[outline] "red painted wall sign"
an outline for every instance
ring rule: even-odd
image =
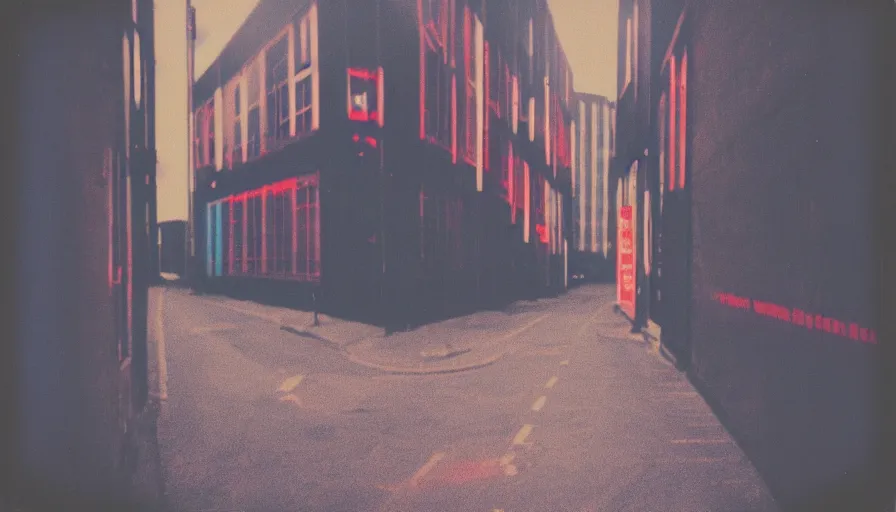
[[[632,217],[632,206],[621,206],[618,217],[617,250],[617,295],[620,308],[632,319],[635,315],[635,262]]]
[[[790,308],[768,302],[737,296],[731,293],[715,292],[713,296],[713,300],[725,306],[752,312],[759,315],[775,319],[808,329],[820,331],[863,343],[878,344],[876,331],[853,322],[849,323],[836,319],[818,314],[814,314],[798,308]]]

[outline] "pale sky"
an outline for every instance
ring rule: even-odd
[[[188,138],[186,120],[187,111],[186,40],[186,15],[185,0],[155,0],[157,116],[158,184],[158,221],[183,220],[187,218],[187,164]],[[599,94],[616,99],[616,62],[617,0],[548,0],[560,39],[574,73],[576,91]],[[256,5],[259,0],[192,0],[197,12],[198,34],[195,69],[197,78],[204,72]]]

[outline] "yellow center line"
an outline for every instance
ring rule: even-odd
[[[546,396],[542,395],[534,402],[531,408],[531,410],[537,412],[541,410],[544,406],[546,401]]]
[[[561,367],[562,366],[568,366],[569,364],[569,360],[564,360],[560,362]]]
[[[545,385],[545,388],[550,389],[554,387],[554,386],[558,381],[558,377],[554,376],[552,376]]]
[[[516,435],[513,440],[513,445],[520,445],[525,444],[526,439],[533,429],[533,425],[526,424],[522,427]]]
[[[304,377],[303,375],[297,375],[284,380],[278,389],[279,392],[289,393],[293,391],[302,381]]]
[[[429,471],[431,471],[440,460],[445,456],[445,452],[438,452],[433,454],[430,458],[410,479],[409,483],[412,487],[416,487]]]

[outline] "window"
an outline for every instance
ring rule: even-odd
[[[296,127],[296,136],[300,136],[312,132],[312,100],[312,89],[313,85],[311,77],[309,76],[295,83]]]
[[[256,58],[248,67],[246,71],[247,97],[248,110],[247,123],[248,126],[246,143],[247,147],[247,158],[250,159],[257,157],[261,154],[261,120],[260,113],[262,93],[262,79],[261,60]]]
[[[311,67],[311,17],[310,11],[302,16],[295,22],[294,33],[294,68],[297,75]]]
[[[453,3],[448,0],[419,0],[420,64],[421,68],[420,89],[420,138],[447,148],[453,148],[456,128],[456,78],[454,74],[454,53],[451,48],[454,40],[454,20]]]
[[[203,148],[202,141],[203,137],[201,132],[205,124],[204,118],[205,114],[205,107],[201,106],[194,114],[193,137],[193,164],[195,169],[200,169],[203,165]]]
[[[230,247],[230,252],[231,256],[230,260],[231,264],[229,273],[237,275],[245,272],[244,243],[245,236],[244,232],[245,224],[245,195],[234,198],[231,198],[231,225],[232,243]]]
[[[348,73],[348,115],[350,120],[364,122],[380,120],[381,109],[379,103],[382,93],[380,80],[381,70],[376,72],[360,69],[349,68]]]
[[[293,182],[288,182],[288,185],[278,184],[266,187],[265,196],[265,251],[266,261],[265,270],[267,275],[274,276],[286,276],[292,274],[292,250],[293,232],[292,223],[294,218],[293,211]]]
[[[266,72],[267,98],[266,106],[267,110],[266,148],[269,150],[277,147],[290,137],[288,66],[288,38],[285,34],[269,48],[266,54]]]
[[[262,267],[261,266],[263,249],[262,196],[260,190],[254,190],[248,194],[245,207],[246,209],[246,230],[245,247],[246,259],[244,264],[247,274],[252,275],[261,274]]]
[[[474,27],[473,16],[468,6],[464,10],[464,46],[465,78],[464,119],[463,156],[468,163],[475,164],[476,158],[476,85],[475,81],[476,55],[474,44]]]
[[[293,49],[294,71],[293,80],[294,84],[295,120],[295,136],[301,137],[310,133],[318,127],[316,107],[316,93],[318,85],[318,71],[314,62],[315,54],[317,27],[316,9],[313,4],[311,9],[300,17],[293,26]]]
[[[196,169],[215,164],[215,139],[214,98],[212,98],[196,110],[194,121],[194,145],[193,149],[194,161],[194,165]]]
[[[233,102],[234,115],[232,125],[232,145],[230,155],[230,159],[233,166],[243,162],[242,143],[242,119],[241,90],[240,77],[234,78],[237,82],[234,89],[233,98]]]
[[[317,281],[320,277],[320,242],[319,201],[319,176],[316,175],[297,184],[295,213],[296,217],[296,264],[294,273],[300,280]]]

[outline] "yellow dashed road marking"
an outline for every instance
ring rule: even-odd
[[[521,445],[526,444],[525,440],[531,432],[534,426],[527,424],[522,427],[516,435],[513,440],[513,445]]]
[[[556,383],[558,382],[558,378],[556,376],[552,376],[545,385],[545,388],[549,389],[553,388]]]
[[[533,404],[531,408],[531,410],[537,412],[541,410],[545,404],[546,402],[546,396],[543,395],[538,398]]]
[[[278,389],[279,392],[289,393],[293,391],[302,381],[304,377],[303,375],[297,375],[284,380]]]
[[[410,486],[415,487],[419,485],[420,481],[424,478],[426,474],[432,470],[445,455],[445,452],[438,452],[433,454],[430,458],[411,478],[409,482]]]

